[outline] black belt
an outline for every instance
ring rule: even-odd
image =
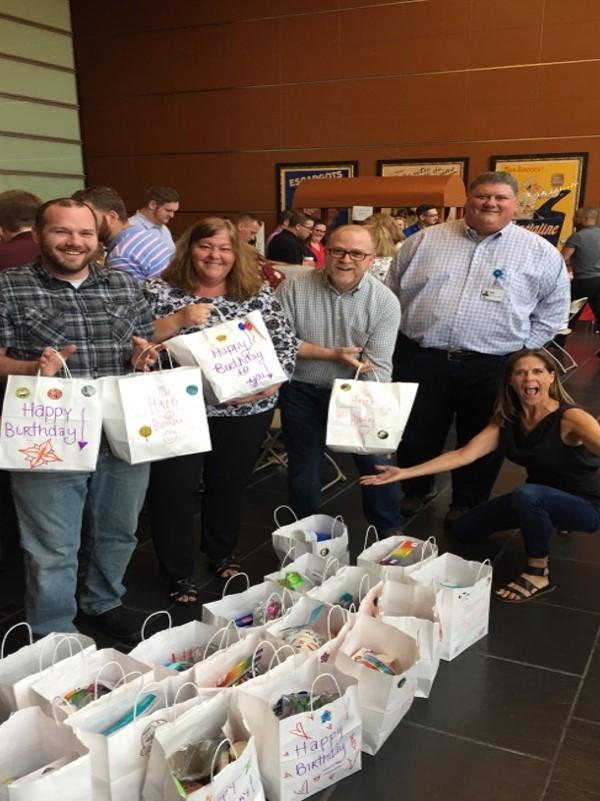
[[[463,361],[477,358],[488,359],[492,358],[497,359],[503,358],[503,356],[494,354],[489,354],[478,352],[461,349],[451,349],[445,350],[433,348],[424,348],[424,350],[443,355],[448,361]]]

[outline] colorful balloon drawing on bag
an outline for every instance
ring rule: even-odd
[[[25,399],[29,397],[31,393],[30,394],[30,389],[27,387],[18,387],[15,392],[15,396],[19,399]]]
[[[22,449],[18,449],[20,453],[23,453],[26,461],[31,469],[55,462],[61,462],[63,461],[55,452],[51,439],[42,442]]]
[[[151,435],[152,433],[152,427],[146,425],[141,427],[140,428],[138,432],[141,436],[147,440]]]

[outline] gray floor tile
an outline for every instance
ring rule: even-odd
[[[544,801],[586,801],[597,800],[600,796],[600,725],[587,723],[580,721],[572,721],[566,732],[566,736],[561,748]]]
[[[584,718],[600,724],[600,648],[596,647],[593,654],[574,713],[576,717]]]

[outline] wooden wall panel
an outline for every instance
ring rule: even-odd
[[[271,221],[275,213],[275,163],[357,159],[361,175],[375,174],[377,159],[468,156],[471,176],[487,168],[490,154],[590,151],[586,202],[600,204],[600,3],[595,0],[405,0],[222,0],[218,3],[200,3],[193,0],[146,0],[142,14],[138,4],[104,0],[101,16],[112,24],[99,26],[97,4],[82,0],[71,3],[88,182],[116,185],[133,209],[146,186],[156,182],[174,185],[182,192],[183,204],[174,226],[179,231],[200,213],[251,210]]]

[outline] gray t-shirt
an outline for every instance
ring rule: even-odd
[[[600,227],[591,226],[586,227],[570,236],[566,243],[566,247],[571,247],[575,249],[570,261],[573,269],[574,278],[579,279],[593,278],[600,277]]]

